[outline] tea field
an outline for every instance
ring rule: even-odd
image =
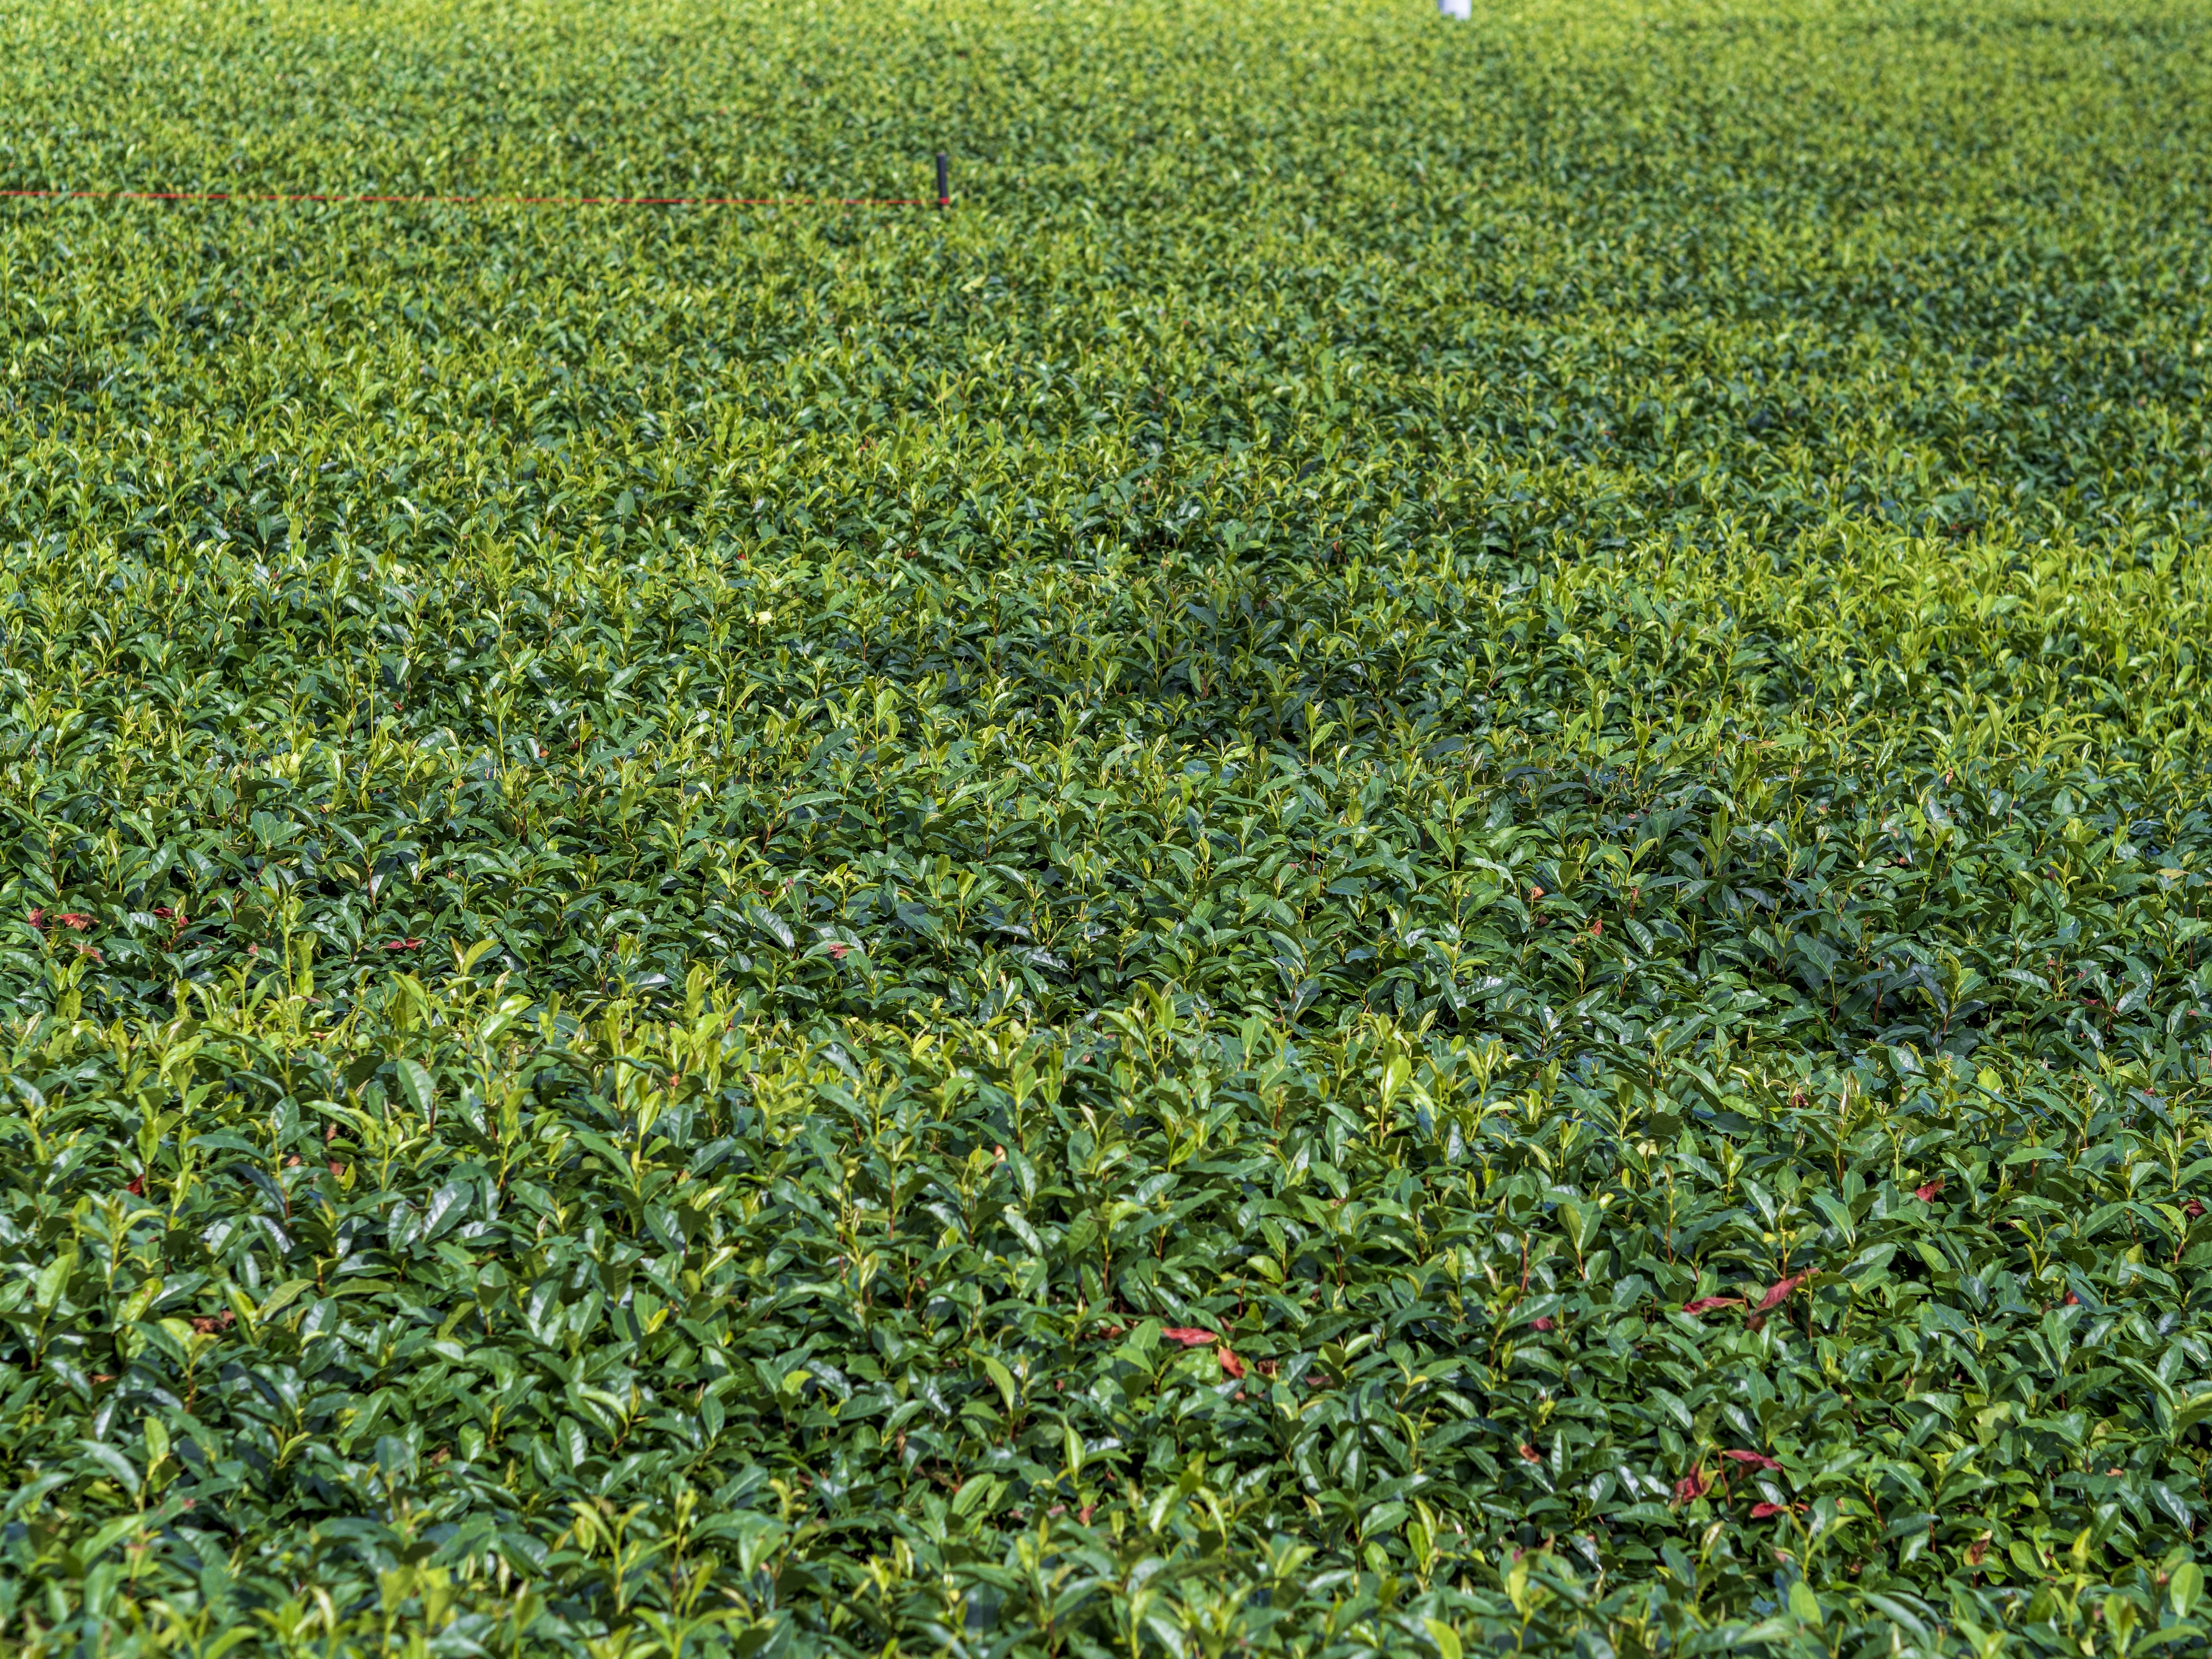
[[[0,198],[0,1647],[37,1656],[821,1656],[2111,1655],[2202,1651],[2212,1407],[2211,722],[2212,9],[2201,0],[1487,0],[1460,24],[1419,0],[40,0],[0,14],[0,189],[484,198],[469,203]],[[923,198],[949,153],[953,208],[593,206],[511,198]]]

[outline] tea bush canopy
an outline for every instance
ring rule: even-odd
[[[9,13],[0,63],[0,1640],[36,1656],[617,1656],[2096,1655],[2202,1650],[2212,1292],[2206,377],[2212,348],[2212,16],[2197,0],[1479,0],[1462,22],[1419,0],[754,5],[740,0],[55,2]],[[566,198],[921,198],[947,153],[951,208],[593,206]]]

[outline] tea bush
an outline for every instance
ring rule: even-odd
[[[26,1654],[729,1655],[2132,1653],[2199,1646],[2212,1364],[2205,667],[2212,15],[2194,0],[1528,4],[1446,23],[1421,1],[754,6],[738,0],[66,3],[13,12],[0,72],[0,185],[18,191],[915,197],[951,151],[953,211],[12,200],[0,215],[0,980],[8,998],[0,1231],[0,1632]]]

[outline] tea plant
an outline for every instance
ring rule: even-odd
[[[923,194],[933,151],[955,156],[952,212],[11,200],[0,218],[0,981],[8,994],[0,1239],[0,1633],[33,1654],[667,1654],[2114,1653],[2199,1648],[2212,1376],[2205,723],[2209,20],[2198,4],[1535,7],[1445,23],[1424,4],[422,5],[95,4],[14,15],[0,68],[0,186],[539,198]]]

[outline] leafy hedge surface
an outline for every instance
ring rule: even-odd
[[[0,185],[20,188],[913,195],[946,147],[962,204],[944,215],[15,203],[0,211],[0,981],[10,1005],[0,1226],[0,1640],[28,1653],[1100,1654],[2138,1652],[2206,1641],[2196,1551],[2212,1402],[2203,659],[2210,18],[2200,4],[1537,7],[1449,25],[1416,0],[1365,5],[339,5],[47,6],[12,15],[0,65]]]

